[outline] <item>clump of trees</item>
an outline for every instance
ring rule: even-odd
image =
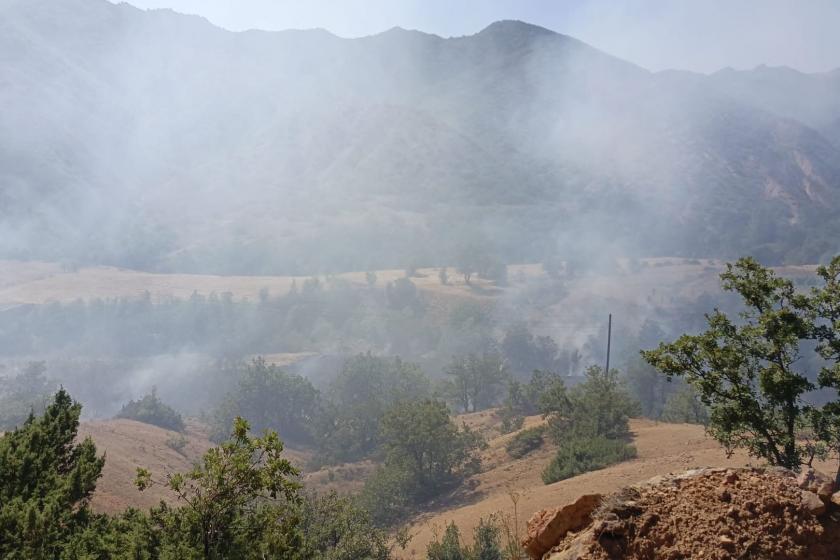
[[[585,472],[602,468],[614,463],[635,457],[636,449],[627,443],[629,436],[629,418],[640,413],[639,404],[630,395],[620,379],[617,370],[605,371],[597,366],[592,366],[586,370],[586,380],[568,391],[561,385],[554,385],[551,394],[544,399],[542,407],[547,420],[547,433],[559,447],[557,454],[543,472],[543,480],[547,484]]]
[[[223,441],[228,435],[229,427],[236,417],[247,417],[257,431],[269,428],[277,431],[286,440],[297,443],[309,443],[313,442],[312,425],[320,411],[320,395],[308,380],[299,375],[290,374],[273,364],[269,364],[262,358],[256,358],[249,363],[236,365],[231,373],[235,375],[238,380],[236,387],[225,397],[215,411],[211,423],[211,439],[218,442]]]
[[[500,355],[494,352],[487,352],[480,355],[472,354],[454,359],[446,371],[451,378],[446,389],[450,396],[464,412],[474,412],[488,408],[496,404],[505,382],[509,379],[509,373],[505,362]]]
[[[753,259],[744,258],[728,266],[721,278],[723,288],[738,295],[744,304],[737,321],[717,309],[708,314],[706,331],[696,335],[683,335],[675,341],[642,353],[645,359],[668,377],[680,377],[692,386],[710,412],[708,430],[730,453],[739,448],[774,465],[796,469],[840,452],[840,403],[835,396],[840,382],[840,258],[836,257],[829,265],[817,268],[821,283],[806,292],[797,290],[793,282],[779,276]],[[802,364],[803,349],[812,344],[824,364],[815,380],[808,376]],[[817,388],[832,391],[834,398],[820,407],[806,397]]]
[[[81,406],[73,401],[65,390],[60,390],[41,416],[30,415],[21,426],[0,438],[0,558],[72,558],[65,551],[84,538],[85,532],[95,517],[88,506],[104,464],[104,458],[97,456],[95,445],[89,437],[76,444]]]
[[[508,385],[508,395],[500,412],[502,420],[502,432],[507,433],[522,428],[525,416],[548,413],[552,404],[558,402],[561,394],[564,399],[566,389],[562,377],[553,371],[534,370],[529,381],[525,383],[515,380],[511,380]]]
[[[480,465],[478,452],[487,445],[480,436],[465,425],[459,429],[452,420],[445,403],[433,400],[405,401],[395,404],[384,416],[381,426],[382,448],[385,454],[385,460],[366,484],[361,499],[377,523],[389,525],[402,518],[416,506],[451,489],[465,477],[477,471]]]
[[[317,462],[324,464],[355,461],[370,456],[379,450],[382,442],[382,422],[387,411],[399,401],[428,398],[432,394],[431,382],[417,365],[397,358],[385,358],[366,353],[354,356],[346,361],[342,370],[330,386],[320,414],[313,424],[315,442],[318,449]]]
[[[150,393],[137,400],[132,400],[124,405],[116,417],[133,420],[180,432],[184,432],[185,426],[182,416],[176,410],[162,402],[158,396],[155,387]]]
[[[117,516],[97,515],[90,510],[90,500],[105,463],[90,438],[77,442],[80,408],[63,389],[56,394],[41,416],[31,416],[22,426],[0,437],[0,555],[4,558],[50,558],[61,559],[92,558],[121,558],[214,560],[224,558],[260,559],[268,557],[297,560],[369,558],[373,560],[387,560],[391,555],[387,535],[372,525],[370,517],[350,500],[333,495],[318,497],[302,492],[295,468],[282,456],[283,445],[275,432],[267,431],[260,437],[253,436],[246,421],[236,419],[231,439],[208,451],[201,462],[187,473],[167,473],[164,479],[155,480],[149,471],[138,468],[137,485],[141,491],[159,483],[174,491],[179,499],[174,505],[162,504],[146,512],[130,509]]]

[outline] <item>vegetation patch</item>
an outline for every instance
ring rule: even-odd
[[[185,426],[182,416],[172,408],[161,401],[155,389],[150,393],[136,401],[133,400],[124,405],[120,412],[117,414],[117,418],[124,418],[158,426],[162,428],[183,432],[185,428]]]
[[[544,443],[545,426],[538,426],[523,430],[516,434],[506,445],[506,450],[509,455],[514,458],[521,458],[533,451],[541,447]]]
[[[545,483],[549,484],[591,471],[598,470],[619,462],[634,458],[637,454],[636,448],[620,440],[615,440],[600,436],[574,438],[563,443],[554,458],[542,473],[542,478]]]

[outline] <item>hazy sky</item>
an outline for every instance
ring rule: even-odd
[[[608,52],[653,70],[677,68],[708,72],[728,66],[750,68],[759,64],[786,65],[805,71],[820,71],[840,67],[840,0],[579,0],[129,0],[131,4],[143,8],[171,8],[180,12],[202,15],[217,25],[233,30],[255,28],[268,30],[324,28],[344,38],[369,35],[397,26],[448,36],[472,34],[498,19],[520,19],[574,36]]]

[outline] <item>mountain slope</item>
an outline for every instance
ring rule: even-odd
[[[148,269],[227,273],[300,273],[451,262],[461,244],[480,244],[509,262],[610,246],[621,253],[732,257],[749,251],[771,261],[812,261],[836,249],[840,149],[832,143],[840,112],[825,94],[830,75],[783,81],[774,96],[759,96],[749,76],[654,74],[560,34],[520,22],[497,22],[474,36],[448,39],[398,28],[362,39],[341,39],[323,31],[226,32],[197,17],[111,4],[105,0],[3,0],[0,4],[0,103],[0,257],[78,260]],[[807,112],[808,102],[785,102],[797,96],[825,99],[818,110]]]

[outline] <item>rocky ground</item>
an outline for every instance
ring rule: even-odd
[[[528,533],[522,544],[534,560],[620,559],[728,559],[732,558],[825,560],[840,558],[840,492],[834,493],[833,481],[810,469],[797,476],[783,469],[738,468],[713,468],[688,471],[682,474],[655,478],[610,495],[588,494],[567,505],[535,514],[528,524]]]

